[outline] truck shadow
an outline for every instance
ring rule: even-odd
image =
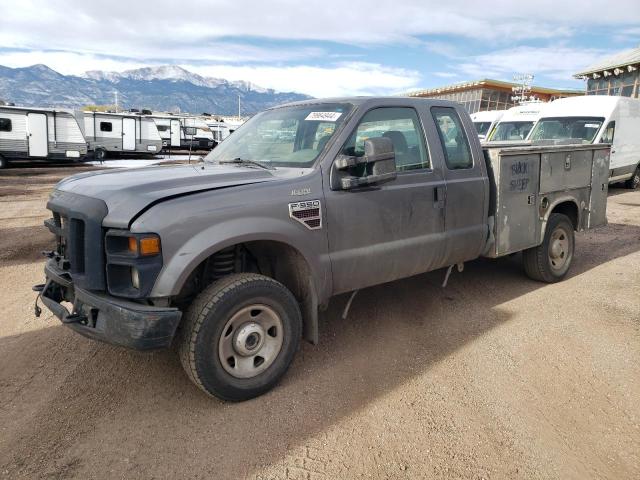
[[[278,387],[262,397],[236,405],[209,398],[189,382],[172,350],[143,354],[89,341],[60,326],[0,339],[0,406],[0,423],[5,426],[7,450],[0,450],[0,470],[9,472],[9,478],[39,476],[43,469],[51,475],[89,476],[83,469],[139,478],[158,476],[181,477],[196,464],[201,476],[213,478],[241,478],[282,460],[289,450],[300,445],[429,369],[440,361],[513,317],[501,304],[547,286],[524,277],[518,256],[493,261],[484,259],[467,264],[463,274],[453,273],[446,290],[441,288],[442,270],[363,290],[354,300],[349,317],[342,321],[341,314],[348,295],[337,296],[322,317],[320,345],[303,344],[290,371]],[[640,250],[640,227],[614,224],[578,236],[578,254],[570,276],[577,276],[607,262]],[[131,472],[132,464],[140,468]]]

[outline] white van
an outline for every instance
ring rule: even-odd
[[[471,114],[471,118],[478,134],[479,140],[484,140],[493,129],[497,123],[502,117],[507,110],[492,110],[490,111],[482,111]]]
[[[549,104],[542,117],[530,135],[529,140],[536,142],[550,140],[574,143],[611,143],[610,170],[609,183],[624,182],[628,188],[638,188],[640,184],[640,100],[626,97],[612,96],[580,96],[556,100]]]
[[[506,111],[492,131],[488,134],[487,141],[492,142],[508,142],[521,141],[525,140],[536,123],[541,116],[543,110],[547,104],[542,102],[531,102],[513,107]]]

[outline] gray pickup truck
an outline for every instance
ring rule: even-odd
[[[481,147],[469,115],[459,104],[438,100],[364,97],[306,101],[273,108],[254,116],[199,163],[83,173],[63,180],[56,186],[47,205],[53,216],[45,223],[57,239],[57,250],[46,252],[45,283],[34,287],[45,305],[65,324],[84,336],[135,349],[156,349],[175,344],[187,374],[203,391],[227,400],[243,400],[265,393],[284,375],[302,339],[318,342],[318,311],[324,309],[332,296],[441,268],[451,268],[481,256],[498,257],[522,251],[525,273],[536,281],[555,282],[565,277],[574,256],[574,232],[605,224],[609,145]]]

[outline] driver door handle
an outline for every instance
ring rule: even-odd
[[[444,186],[438,186],[433,189],[434,195],[434,202],[433,204],[434,208],[442,208],[446,205],[445,204],[446,191]]]

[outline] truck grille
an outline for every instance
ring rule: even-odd
[[[100,200],[69,193],[56,191],[46,206],[52,211],[52,218],[46,220],[45,224],[56,237],[56,247],[55,258],[60,268],[70,273],[75,284],[85,289],[96,290],[104,289],[105,284],[104,275],[104,237],[102,229],[102,221],[107,212],[106,205]]]

